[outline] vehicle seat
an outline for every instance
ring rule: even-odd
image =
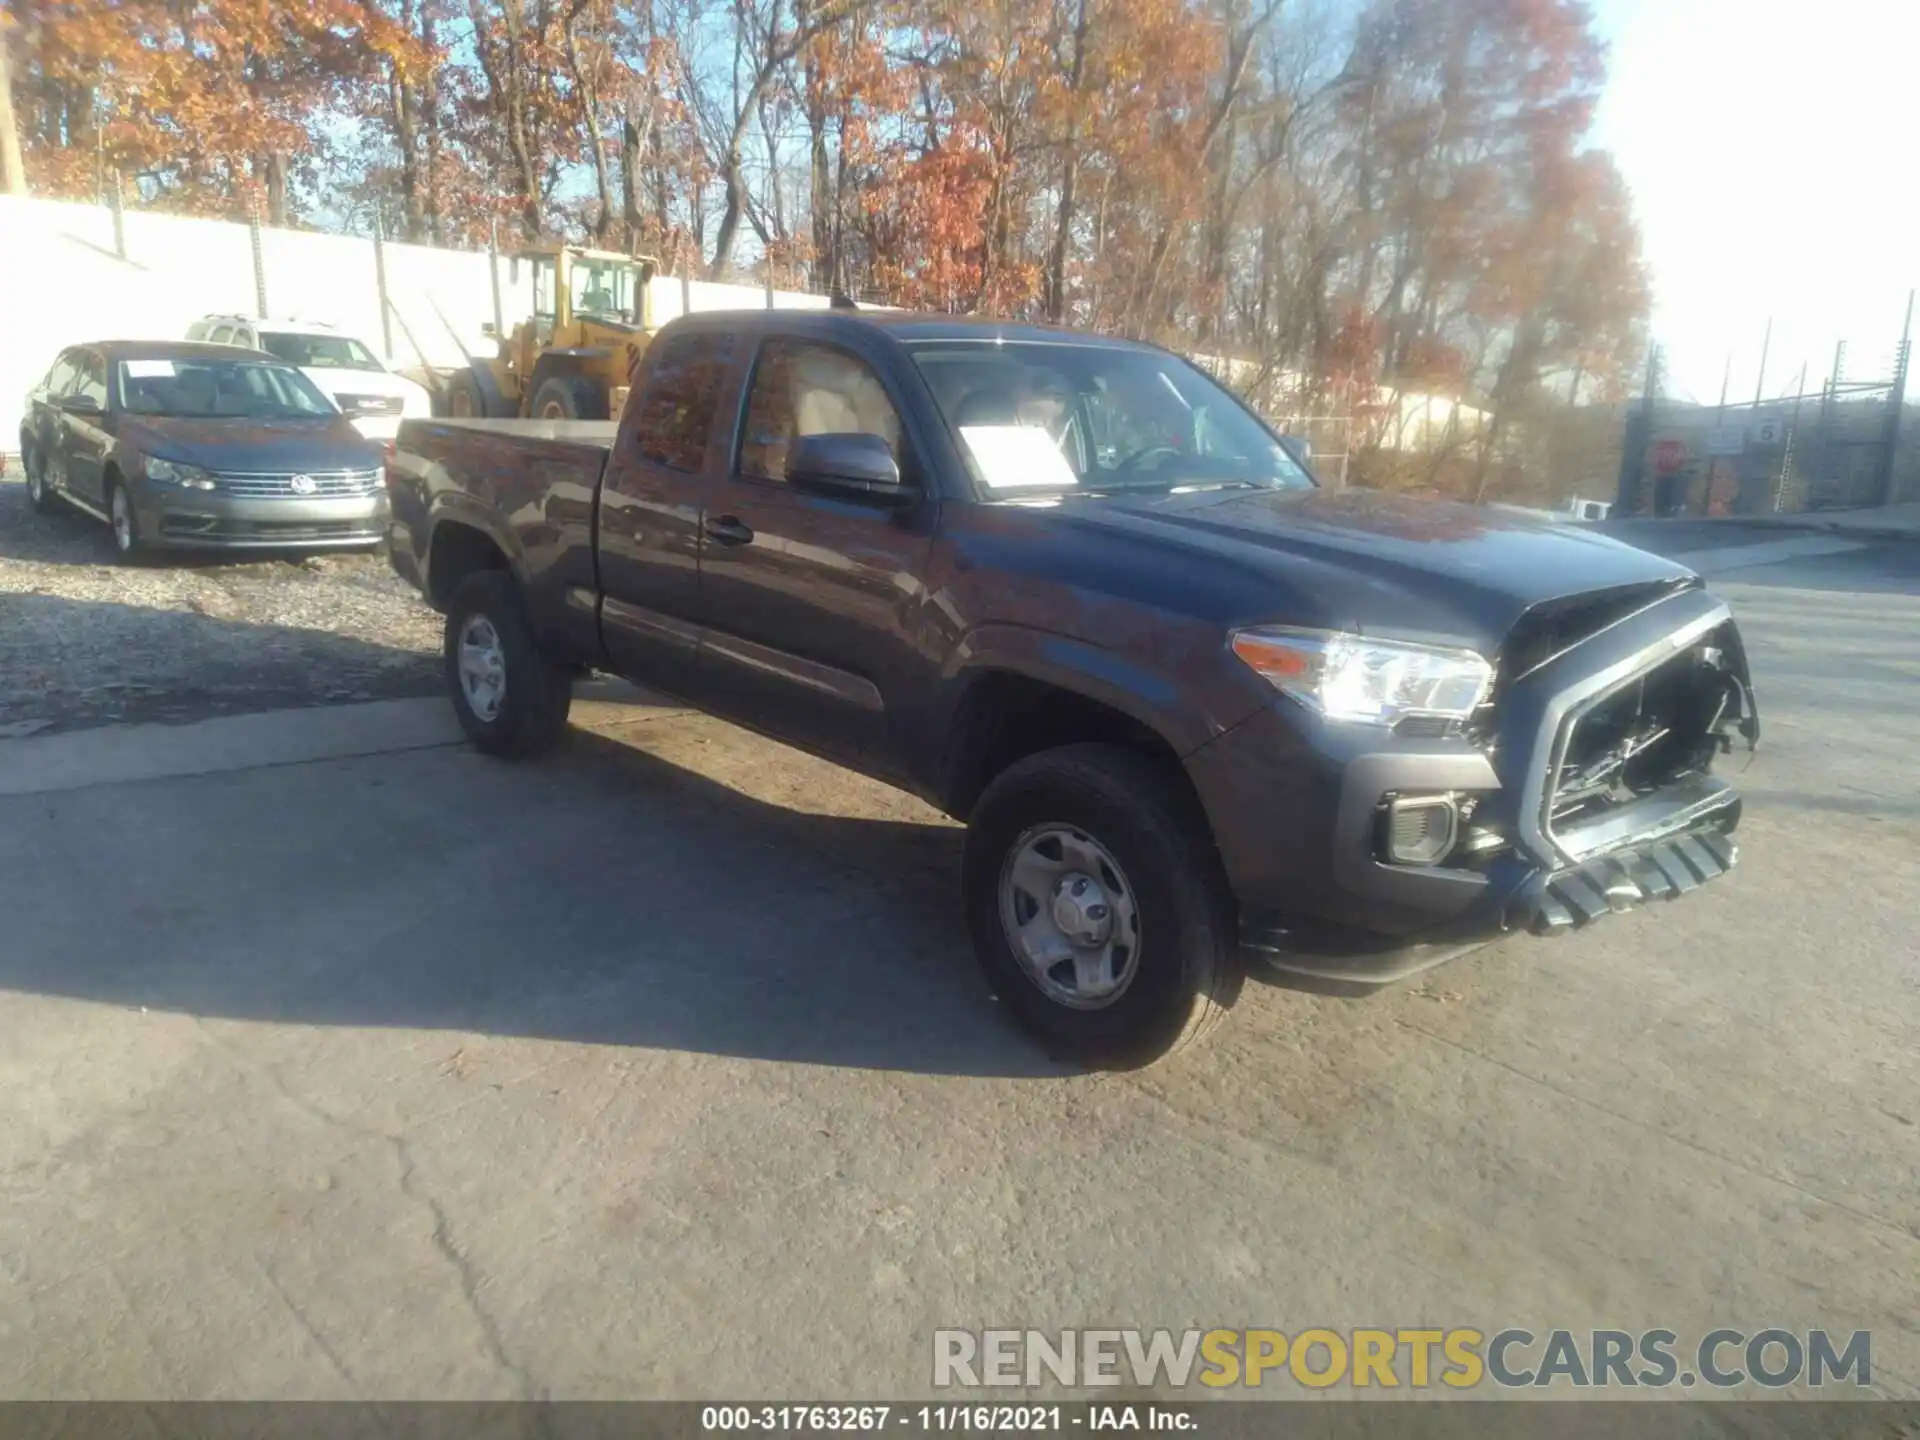
[[[1009,427],[1023,424],[1018,399],[1011,389],[998,386],[987,386],[969,393],[960,403],[955,412],[955,425],[960,428],[979,427]]]
[[[216,397],[216,385],[213,371],[195,366],[178,372],[173,383],[173,394],[176,407],[184,414],[210,415],[215,413]]]

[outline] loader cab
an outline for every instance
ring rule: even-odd
[[[565,246],[526,252],[519,257],[531,265],[535,329],[540,344],[553,343],[555,335],[564,335],[579,321],[593,321],[633,327],[645,327],[645,287],[655,265],[651,260]]]

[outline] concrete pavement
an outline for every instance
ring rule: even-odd
[[[1766,722],[1737,876],[1682,902],[1555,942],[1510,942],[1360,1003],[1254,986],[1211,1046],[1138,1076],[1074,1075],[1049,1064],[996,1012],[965,948],[954,892],[958,831],[911,800],[704,718],[607,691],[566,753],[528,767],[493,763],[457,744],[434,705],[335,709],[235,730],[103,731],[0,742],[0,803],[0,1397],[851,1397],[927,1393],[936,1326],[1439,1325],[1873,1330],[1876,1389],[1920,1397],[1920,967],[1920,788],[1911,726],[1920,664],[1920,587],[1852,550],[1737,568],[1721,583],[1747,624]]]

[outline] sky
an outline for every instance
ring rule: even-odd
[[[1599,27],[1611,43],[1610,76],[1595,139],[1614,153],[1635,198],[1655,287],[1654,335],[1666,348],[1669,395],[1714,403],[1731,353],[1731,399],[1752,402],[1769,316],[1774,326],[1764,385],[1769,396],[1788,392],[1804,360],[1813,390],[1831,368],[1836,340],[1848,340],[1848,375],[1864,380],[1889,375],[1910,289],[1920,284],[1920,174],[1909,145],[1913,104],[1920,95],[1920,5],[1910,0],[1593,0]]]

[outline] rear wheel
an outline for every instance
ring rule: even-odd
[[[29,503],[36,512],[43,514],[53,513],[59,507],[57,497],[50,485],[46,470],[46,462],[37,453],[32,445],[23,440],[22,461]]]
[[[572,672],[548,660],[538,648],[511,577],[498,570],[471,574],[456,590],[447,613],[444,637],[444,668],[457,717],[472,743],[486,753],[511,758],[527,758],[551,749],[564,734],[570,709]]]
[[[552,376],[541,383],[534,396],[532,412],[535,417],[545,419],[607,419],[609,414],[607,390],[597,382],[583,376]]]
[[[1146,757],[1108,745],[1080,745],[1044,752],[1016,763],[991,783],[970,820],[964,868],[965,904],[977,956],[999,998],[1059,1057],[1100,1066],[1137,1067],[1194,1042],[1214,1028],[1237,997],[1244,973],[1229,894],[1204,816],[1178,776]]]

